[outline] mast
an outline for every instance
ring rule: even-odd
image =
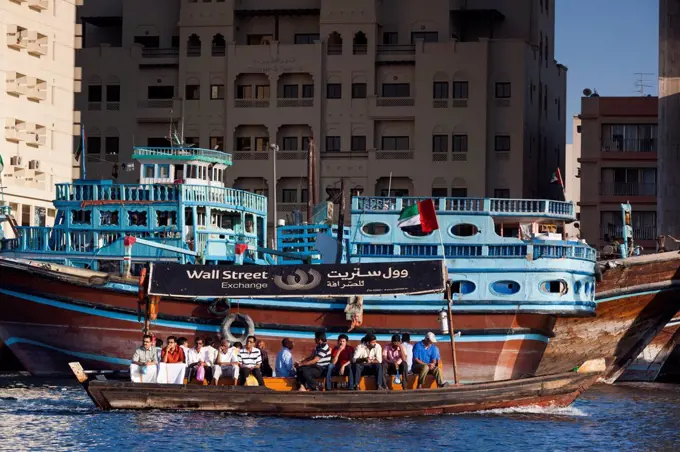
[[[345,182],[345,178],[341,178],[341,189],[340,208],[338,222],[338,229],[337,236],[338,250],[336,254],[336,263],[339,264],[342,262],[342,258],[344,253],[344,247],[343,243],[344,239],[344,226],[346,210]]]
[[[308,152],[307,184],[308,195],[307,198],[307,224],[312,225],[314,201],[313,196],[314,185],[313,181],[314,175],[314,157],[313,146],[311,140],[310,141]]]
[[[319,173],[317,165],[318,161],[318,155],[316,151],[316,148],[314,139],[310,139],[310,146],[312,149],[312,153],[314,161],[313,162],[313,206],[317,206],[319,202]]]
[[[80,164],[81,174],[80,179],[85,181],[86,177],[86,171],[85,158],[86,154],[85,141],[85,135],[84,126],[85,125],[81,124],[81,149],[82,151],[80,157]]]

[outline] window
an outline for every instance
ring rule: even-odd
[[[159,48],[160,44],[160,40],[158,36],[134,36],[134,43],[139,44],[146,48]]]
[[[365,83],[353,83],[352,86],[352,98],[356,98],[357,99],[362,98],[366,98],[367,96],[367,84]]]
[[[652,211],[634,211],[631,218],[633,231],[633,238],[640,240],[651,240],[655,239],[657,235],[656,226],[656,212]],[[606,234],[613,238],[622,237],[622,216],[621,211],[602,211],[600,224],[601,226],[601,238]]]
[[[495,140],[495,151],[504,152],[510,151],[510,147],[511,143],[510,140],[510,136],[506,135],[496,135]]]
[[[327,84],[327,98],[330,99],[340,99],[342,95],[341,84],[333,83],[331,84]]]
[[[239,99],[251,99],[253,94],[252,87],[251,85],[238,85],[237,87],[236,98]]]
[[[495,189],[494,192],[494,198],[510,198],[510,190],[508,189]]]
[[[185,90],[185,95],[187,100],[199,100],[200,98],[200,85],[186,85]]]
[[[432,151],[437,153],[442,152],[448,152],[448,135],[434,135],[432,143]]]
[[[382,97],[410,97],[410,85],[407,83],[392,83],[388,84],[382,84]]]
[[[468,81],[453,81],[453,99],[468,99]]]
[[[282,146],[282,150],[289,151],[297,151],[298,149],[298,138],[296,137],[284,137],[283,140]]]
[[[292,98],[297,99],[298,97],[298,92],[299,86],[297,85],[284,85],[283,88],[283,98]]]
[[[302,150],[307,151],[309,151],[310,147],[310,145],[311,137],[302,137]]]
[[[451,196],[455,198],[463,198],[467,197],[467,188],[457,188],[453,187],[451,191]]]
[[[268,150],[269,142],[269,138],[267,137],[256,137],[255,140],[255,150],[258,151],[264,151]]]
[[[210,149],[224,150],[224,137],[222,136],[211,136],[209,141],[210,145]]]
[[[314,42],[315,41],[320,39],[320,35],[318,34],[295,34],[294,39],[294,43],[297,44],[313,44]]]
[[[601,173],[602,187],[602,194],[606,195],[625,196],[656,196],[656,180],[657,173],[656,168],[603,168]]]
[[[101,138],[99,137],[87,137],[87,153],[90,154],[99,154],[101,151]]]
[[[398,43],[398,32],[384,32],[383,35],[383,44],[386,45],[397,45]]]
[[[172,226],[177,224],[176,217],[176,211],[156,211],[157,226]]]
[[[314,96],[314,85],[312,84],[305,84],[303,85],[302,86],[302,98],[313,98]]]
[[[365,151],[366,149],[366,136],[351,136],[351,151]]]
[[[420,39],[425,41],[426,42],[438,42],[438,32],[412,32],[411,35],[411,44],[415,44],[415,40]]]
[[[210,88],[210,99],[213,100],[220,100],[224,99],[225,89],[224,85],[211,85]]]
[[[106,226],[114,226],[119,224],[119,215],[118,211],[100,211],[100,221],[101,225]]]
[[[164,178],[166,179],[170,177],[170,165],[168,164],[159,164],[158,167],[159,178]]]
[[[249,137],[237,137],[236,140],[236,150],[239,151],[250,151],[251,149],[251,138]]]
[[[108,155],[117,155],[119,152],[119,137],[107,137],[105,140],[105,153]]]
[[[128,221],[130,226],[147,226],[147,213],[139,211],[129,211],[128,214]]]
[[[285,203],[296,203],[297,201],[297,190],[295,189],[282,189],[282,202]]]
[[[174,86],[149,86],[147,93],[147,98],[151,100],[158,99],[162,100],[163,99],[172,99],[174,96]]]
[[[102,86],[100,85],[89,85],[88,88],[88,102],[101,102],[102,100]]]
[[[495,86],[495,97],[498,98],[510,98],[511,96],[511,83],[507,82],[497,82]]]
[[[431,195],[433,198],[448,197],[447,188],[437,188],[433,187],[431,191]]]
[[[658,128],[657,124],[602,124],[602,137],[603,151],[608,152],[653,152],[657,150],[657,144]]]
[[[302,189],[301,192],[301,197],[300,202],[303,203],[307,203],[308,201],[308,189]]]
[[[108,85],[106,88],[106,98],[107,102],[120,102],[120,85]]]
[[[386,136],[381,139],[382,146],[382,150],[409,150],[409,136],[394,136],[392,137]]]
[[[154,178],[155,176],[155,165],[151,164],[144,164],[143,167],[143,174],[145,178]]]
[[[247,45],[266,45],[270,43],[273,39],[273,35],[269,34],[252,34],[247,36]]]
[[[434,82],[433,85],[433,99],[448,99],[448,89],[449,87],[448,82]]]
[[[453,135],[452,139],[453,139],[452,146],[453,144],[453,152],[468,152],[468,135]]]
[[[91,224],[91,210],[73,210],[72,213],[72,224]],[[30,210],[24,208],[24,212],[28,212],[30,216]]]
[[[269,99],[270,97],[270,86],[268,85],[256,85],[256,99]]]
[[[332,152],[336,152],[341,150],[341,140],[340,136],[327,136],[326,139],[326,151]]]

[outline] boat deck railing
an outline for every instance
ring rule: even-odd
[[[545,217],[569,220],[576,220],[574,204],[570,202],[547,200],[521,199],[491,198],[436,198],[434,201],[437,212],[441,214],[486,214],[494,216],[519,217]],[[404,208],[431,198],[427,197],[353,197],[352,202],[352,212],[356,214],[367,213],[382,213],[399,212]]]
[[[264,215],[267,209],[267,197],[249,192],[230,188],[200,185],[162,184],[82,184],[61,183],[56,185],[56,201],[79,202],[116,201],[177,202],[181,200],[186,203],[217,204],[243,209]]]
[[[148,158],[178,160],[195,160],[228,165],[232,165],[232,154],[218,150],[207,149],[188,147],[133,147],[132,159],[143,159]]]

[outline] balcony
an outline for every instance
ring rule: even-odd
[[[655,240],[657,236],[657,227],[655,226],[643,226],[633,227],[633,238],[636,240]],[[600,229],[600,239],[604,239],[606,233],[610,238],[615,239],[623,237],[623,230],[622,226],[606,226],[602,225]]]
[[[254,161],[269,160],[269,152],[264,150],[260,151],[240,150],[235,150],[234,155],[234,160],[247,161]]]
[[[141,54],[142,58],[139,62],[140,65],[177,65],[179,61],[179,48],[141,48]]]
[[[43,11],[48,9],[49,7],[49,0],[28,0],[28,7],[36,11]]]
[[[269,99],[235,99],[234,104],[235,108],[267,108],[271,105]]]
[[[294,108],[309,107],[313,107],[313,98],[279,98],[277,101],[277,107],[286,108]]]
[[[657,183],[638,183],[616,182],[602,182],[600,188],[601,195],[616,196],[650,196],[655,197],[657,194]]]
[[[378,150],[374,153],[377,160],[412,160],[414,157],[414,150]]]
[[[376,51],[376,61],[380,63],[407,62],[415,62],[415,45],[378,45]]]
[[[305,150],[280,150],[277,154],[277,160],[307,160],[309,152]]]
[[[415,98],[407,98],[400,97],[396,98],[376,98],[376,107],[411,107],[415,105]]]
[[[602,152],[637,152],[650,153],[657,152],[657,138],[627,139],[620,139],[616,138],[614,139],[603,139],[602,144]]]

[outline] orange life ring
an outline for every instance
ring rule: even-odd
[[[144,302],[146,293],[145,286],[145,282],[147,274],[147,269],[142,267],[139,279],[138,297],[138,301],[140,302]]]

